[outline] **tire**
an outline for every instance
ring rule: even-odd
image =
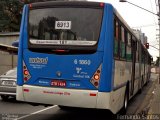
[[[128,105],[129,97],[129,95],[127,90],[127,88],[125,93],[123,106],[120,112],[120,114],[124,115],[125,113],[126,115]]]
[[[146,87],[148,85],[149,81],[149,75],[147,75],[147,79],[145,85]]]
[[[142,93],[143,85],[143,76],[140,84],[140,88],[138,92],[138,94],[141,94]]]
[[[138,94],[141,94],[142,92],[142,82],[140,85],[140,90],[139,88]]]
[[[8,100],[9,96],[5,95],[1,95],[2,100],[4,101]]]
[[[71,108],[72,107],[63,106],[59,105],[58,107],[63,110],[70,110]]]
[[[64,111],[76,111],[81,109],[77,107],[72,107],[60,105],[58,105],[59,108]]]

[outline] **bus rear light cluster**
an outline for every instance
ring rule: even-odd
[[[99,7],[104,7],[105,4],[103,3],[98,4],[101,6]]]
[[[29,8],[32,8],[32,4],[29,4]]]
[[[100,76],[101,70],[101,64],[94,74],[90,81],[97,89],[99,85]]]
[[[24,82],[27,82],[31,77],[29,72],[24,62],[23,63],[23,76]]]

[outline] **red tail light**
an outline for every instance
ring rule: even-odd
[[[29,4],[29,8],[32,8],[32,4]]]
[[[29,79],[26,77],[24,77],[24,81],[27,81]]]
[[[60,53],[64,53],[70,51],[68,50],[59,49],[57,50],[53,50],[53,52]]]
[[[94,86],[97,87],[99,84],[99,82],[94,82]]]
[[[57,52],[66,52],[66,50],[54,50]]]

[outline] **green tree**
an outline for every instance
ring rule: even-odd
[[[23,5],[26,4],[37,2],[53,1],[60,1],[58,0],[0,0],[0,32],[6,32],[19,31],[20,27],[21,18],[22,14]],[[67,0],[60,0],[63,1],[69,1]]]
[[[14,31],[19,31],[21,18],[21,15],[23,4],[17,0],[1,0],[0,3],[0,32],[6,32],[11,31],[9,32]]]
[[[21,2],[26,4],[30,3],[39,2],[52,1],[70,1],[68,0],[20,0]]]

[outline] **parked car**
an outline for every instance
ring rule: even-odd
[[[2,100],[6,100],[11,96],[16,97],[16,88],[17,74],[17,67],[8,71],[4,74],[0,76],[0,95],[2,99]]]

